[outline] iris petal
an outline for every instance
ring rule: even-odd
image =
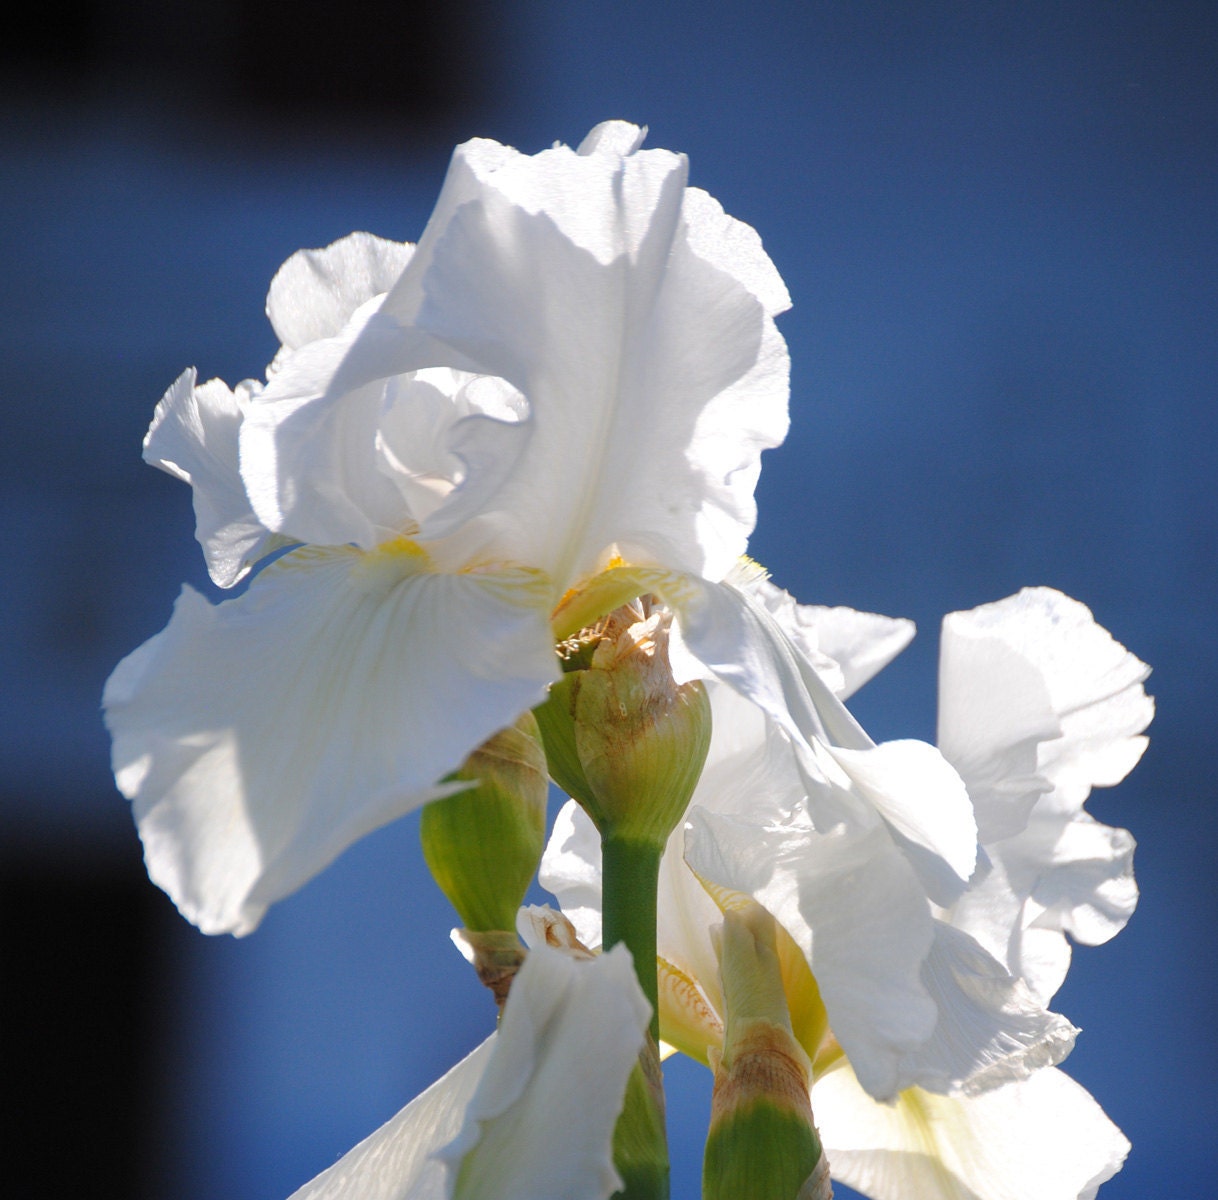
[[[119,787],[132,800],[151,876],[203,931],[248,933],[269,904],[295,890],[357,838],[442,793],[436,784],[476,746],[538,701],[557,672],[548,625],[548,582],[535,572],[507,571],[457,575],[432,574],[423,558],[406,550],[305,549],[285,557],[258,576],[245,595],[214,607],[187,587],[167,628],[119,664],[107,685],[104,699]]]

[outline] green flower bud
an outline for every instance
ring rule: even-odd
[[[477,785],[424,806],[420,828],[424,857],[434,877],[470,932],[514,931],[518,909],[538,867],[544,846],[548,782],[545,757],[534,716],[526,712],[513,726],[503,730],[475,750],[448,780],[468,780]]]
[[[792,1033],[785,1000],[773,919],[760,905],[752,904],[726,913],[719,947],[727,1021],[724,1045],[715,1067],[711,1120],[704,1159],[703,1200],[733,1200],[746,1195],[752,1200],[828,1200],[832,1195],[827,1164],[813,1121],[810,1102],[810,1063]]]
[[[558,785],[580,802],[604,836],[662,846],[683,815],[700,776],[710,742],[711,716],[707,692],[700,681],[676,685],[667,653],[671,614],[644,599],[616,610],[563,646],[565,674],[537,713],[551,773]]]

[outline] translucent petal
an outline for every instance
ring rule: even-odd
[[[962,892],[976,865],[977,838],[971,803],[961,780],[934,747],[912,739],[884,743],[865,751],[831,748],[829,753],[850,778],[852,788],[870,801],[898,840],[934,902],[946,905]]]
[[[610,120],[597,125],[587,134],[578,147],[577,153],[584,155],[607,153],[622,155],[632,154],[641,148],[647,132],[647,127],[640,127],[622,120]]]
[[[450,1172],[435,1154],[455,1137],[462,1125],[468,1105],[483,1076],[497,1041],[494,1034],[396,1115],[320,1175],[291,1195],[290,1200],[450,1200]]]
[[[592,572],[615,544],[626,558],[721,576],[742,550],[755,516],[752,497],[761,448],[779,443],[786,431],[787,360],[785,348],[762,304],[745,284],[695,252],[686,228],[702,220],[703,209],[684,215],[685,162],[666,151],[643,151],[623,157],[607,151],[582,156],[561,147],[530,158],[511,157],[488,171],[476,164],[482,192],[456,210],[434,249],[425,295],[413,327],[518,387],[528,399],[534,429],[517,466],[479,520],[467,526],[449,552],[465,559],[493,545],[505,556],[544,567],[565,587]]]
[[[372,298],[389,291],[409,262],[415,248],[409,244],[389,241],[364,232],[355,232],[321,249],[301,250],[291,256],[280,268],[271,282],[266,304],[267,314],[284,348],[293,349],[339,334],[355,311]]]
[[[345,408],[356,408],[361,430],[372,408],[367,396],[391,376],[439,365],[505,378],[528,399],[526,426],[500,438],[491,417],[472,418],[460,433],[466,467],[460,523],[452,518],[425,531],[434,555],[445,567],[505,559],[547,569],[561,594],[617,551],[633,561],[658,563],[721,577],[741,552],[756,515],[752,496],[761,450],[782,441],[787,427],[787,354],[770,315],[785,303],[785,292],[755,237],[703,196],[687,199],[684,158],[664,151],[627,152],[638,132],[614,124],[592,137],[582,154],[561,146],[531,157],[481,139],[458,148],[431,220],[407,269],[352,342],[314,353],[307,346],[284,363],[259,414],[260,449],[249,451],[255,509],[267,525],[317,542],[300,521],[323,522],[318,511],[328,499],[313,481],[318,457],[336,453],[324,443],[351,441]],[[353,530],[349,512],[324,538]],[[367,530],[345,538],[367,546]]]
[[[598,948],[602,941],[602,898],[603,894],[601,838],[591,820],[575,800],[569,800],[558,813],[539,868],[538,883],[557,898],[563,914],[571,921],[582,943],[590,948]]]
[[[605,1200],[622,1185],[612,1161],[612,1132],[623,1103],[626,1082],[644,1042],[651,1009],[637,983],[628,950],[622,945],[592,961],[581,962],[559,951],[541,945],[531,950],[512,987],[492,1057],[468,1106],[462,1131],[440,1154],[454,1174],[453,1200]]]
[[[791,308],[791,299],[786,287],[772,261],[763,249],[760,237],[752,227],[726,214],[719,202],[701,189],[689,188],[686,193],[683,210],[691,246],[695,253],[738,280],[761,301],[769,315],[776,316]]]
[[[937,1092],[974,1094],[1026,1077],[1036,1069],[1059,1063],[1069,1054],[1078,1031],[1064,1018],[1046,1011],[1029,989],[967,935],[936,920],[934,942],[922,968],[922,977],[939,1013],[932,1038],[902,1059],[899,1088],[915,1086]]]
[[[238,467],[238,435],[249,401],[250,385],[241,385],[233,392],[218,378],[196,387],[196,372],[191,368],[183,372],[160,400],[144,442],[143,459],[191,485],[196,522],[196,538],[202,547],[211,577],[218,586],[230,587],[246,575],[251,565],[276,544],[276,536],[263,526],[253,512]]]
[[[119,664],[106,687],[104,699],[118,786],[133,801],[150,875],[205,932],[250,932],[269,904],[296,889],[356,839],[438,794],[436,783],[480,743],[538,701],[557,672],[548,625],[548,582],[533,572],[507,571],[460,575],[430,574],[425,558],[405,544],[370,554],[349,550],[298,550],[259,574],[245,595],[214,607],[187,587],[167,628]]]
[[[413,531],[412,514],[402,495],[385,471],[379,435],[381,423],[391,398],[384,379],[374,379],[345,393],[343,406],[319,404],[315,396],[350,353],[374,312],[370,306],[357,311],[339,334],[309,343],[286,356],[244,423],[240,435],[240,469],[254,511],[265,526],[299,541],[316,545],[354,544],[369,550],[390,536]]]
[[[805,770],[809,809],[818,827],[828,828],[835,819],[862,820],[868,808],[881,816],[901,843],[932,898],[946,904],[962,890],[976,863],[976,832],[971,803],[961,780],[935,748],[907,740],[875,747],[767,606],[745,590],[728,584],[711,584],[688,577],[673,586],[672,602],[678,609],[684,646],[720,677],[750,699],[793,738]],[[844,786],[817,787],[818,772],[822,782],[833,776]]]
[[[860,1086],[844,1059],[813,1085],[812,1104],[833,1178],[876,1200],[1092,1200],[1101,1184],[1121,1169],[1130,1144],[1085,1090],[1054,1067],[1038,1071],[1026,1080],[974,1097],[946,1097],[914,1089],[902,1093],[893,1105],[876,1104]]]
[[[954,925],[969,932],[1046,1002],[1061,983],[1070,955],[1064,932],[1090,944],[1107,940],[1122,928],[1137,903],[1132,870],[1133,838],[1125,831],[1098,824],[1081,810],[1092,786],[1117,783],[1136,762],[1147,741],[1141,734],[1154,710],[1141,685],[1149,669],[1110,637],[1084,606],[1051,589],[1039,588],[945,619],[941,673],[941,740],[945,753],[959,767],[976,799],[989,865],[947,915]]]
[[[1024,832],[990,848],[994,867],[950,909],[951,924],[970,933],[1014,973],[1022,976],[1042,1003],[1047,1003],[1061,984],[1071,957],[1065,933],[1086,944],[1100,944],[1122,930],[1137,906],[1138,892],[1133,873],[1134,838],[1126,831],[1098,823],[1083,812],[1073,819],[1051,810],[1043,814],[1035,810]]]
[[[944,621],[940,655],[938,745],[965,781],[977,813],[980,840],[986,845],[1017,833],[1025,826],[1033,805],[1052,785],[1039,774],[1039,747],[1061,736],[1061,724],[1048,689],[1038,667],[1000,636],[965,636],[960,614],[952,614]]]
[[[838,694],[841,700],[847,699],[897,656],[911,641],[915,633],[915,623],[905,618],[893,618],[840,606],[829,607],[807,605],[799,607],[805,619],[815,630],[821,652],[837,663],[843,673],[843,688]]]
[[[1055,791],[1045,803],[1064,811],[1078,811],[1092,787],[1118,783],[1138,760],[1147,742],[1140,735],[1153,716],[1153,704],[1141,686],[1150,669],[1116,642],[1093,618],[1087,607],[1050,588],[1028,588],[1010,598],[966,612],[950,614],[944,621],[941,689],[946,720],[940,727],[940,745],[962,740],[977,746],[988,743],[999,751],[1050,724],[1059,727],[1060,737],[1047,737],[1040,748],[1039,770]],[[1009,711],[979,703],[982,684],[995,670],[998,659],[1009,674],[1021,663],[1024,679],[1012,681]],[[1033,691],[1032,674],[1039,685]]]

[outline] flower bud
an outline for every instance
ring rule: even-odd
[[[701,773],[710,742],[711,716],[706,689],[700,681],[676,685],[667,652],[672,615],[646,598],[617,609],[564,646],[566,673],[537,712],[551,773],[558,785],[580,802],[603,835],[662,846],[683,815]]]
[[[451,936],[453,943],[474,969],[481,983],[491,991],[497,1006],[501,1011],[506,1003],[514,980],[528,953],[513,930],[476,931],[465,929],[453,929]]]
[[[420,830],[424,857],[434,877],[470,932],[514,931],[518,909],[538,867],[544,845],[548,782],[545,757],[534,716],[526,712],[514,725],[499,732],[472,753],[448,780],[473,782],[475,786],[428,804],[422,811]]]
[[[809,1096],[810,1064],[792,1032],[785,999],[773,920],[763,908],[755,904],[726,912],[719,946],[727,1021],[723,1050],[716,1063],[711,1118],[704,1161],[703,1200],[731,1200],[744,1195],[753,1200],[829,1200],[832,1194],[827,1164],[813,1121]]]

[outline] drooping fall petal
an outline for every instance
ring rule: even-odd
[[[1013,977],[968,935],[936,919],[933,944],[922,967],[922,978],[937,1009],[937,1022],[930,1039],[901,1058],[898,1088],[916,1087],[946,1094],[977,1094],[1012,1081],[1024,1079],[1038,1069],[1061,1062],[1071,1051],[1078,1031],[1064,1018],[1046,1010],[1022,978]]]
[[[120,663],[107,685],[104,700],[119,788],[133,801],[150,875],[203,931],[246,933],[255,927],[269,904],[295,890],[359,837],[441,793],[436,784],[475,747],[538,700],[556,673],[547,618],[547,581],[520,570],[458,575],[433,574],[418,551],[391,547],[370,555],[354,550],[298,550],[261,573],[245,595],[215,607],[185,588],[168,627]]]

